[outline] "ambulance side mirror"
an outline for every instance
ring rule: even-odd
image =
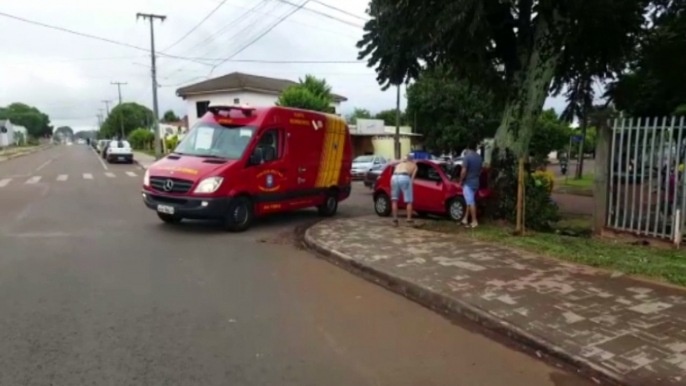
[[[264,161],[264,152],[262,148],[260,147],[256,147],[250,157],[250,164],[253,165],[259,165],[263,163]]]

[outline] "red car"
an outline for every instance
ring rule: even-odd
[[[414,204],[414,209],[420,216],[429,214],[446,215],[451,219],[457,221],[462,220],[466,212],[466,205],[463,196],[462,188],[458,183],[461,166],[435,162],[426,160],[417,161],[418,170],[413,184]],[[377,181],[374,190],[374,201],[376,213],[380,216],[389,216],[391,212],[391,178],[395,165],[391,165],[386,168]],[[480,188],[476,196],[477,206],[482,205],[493,194],[489,188]],[[487,186],[488,171],[484,167],[481,177],[481,186]],[[399,202],[399,208],[404,209],[406,206],[401,195]]]

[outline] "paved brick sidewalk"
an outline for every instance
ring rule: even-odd
[[[686,385],[686,291],[562,262],[453,236],[404,227],[393,228],[387,219],[365,217],[322,222],[309,229],[305,236],[307,244],[380,279],[396,290],[432,307],[467,316],[558,358],[565,360],[593,373],[626,385]]]
[[[152,156],[148,154],[142,152],[134,151],[134,161],[143,168],[146,169],[150,167],[156,160],[155,157]]]

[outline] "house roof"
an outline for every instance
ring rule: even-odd
[[[180,88],[176,92],[178,96],[185,97],[191,95],[218,92],[226,92],[244,90],[278,95],[289,87],[299,83],[290,80],[266,77],[242,73],[238,72],[234,72],[223,76],[211,79]],[[334,94],[332,94],[334,100],[337,102],[347,101],[346,97]]]

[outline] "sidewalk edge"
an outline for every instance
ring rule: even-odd
[[[305,245],[335,264],[339,265],[355,274],[386,288],[450,318],[466,318],[499,335],[526,346],[530,350],[539,351],[571,366],[590,377],[595,381],[600,380],[614,384],[626,386],[634,386],[621,375],[600,367],[583,358],[568,352],[560,347],[534,335],[473,305],[420,286],[404,279],[379,270],[371,266],[363,264],[336,250],[328,248],[317,242],[308,228],[303,238]]]
[[[46,145],[44,146],[38,147],[29,151],[11,155],[7,157],[6,156],[4,161],[6,161],[18,158],[36,153],[42,151],[46,150],[52,147],[52,145]]]

